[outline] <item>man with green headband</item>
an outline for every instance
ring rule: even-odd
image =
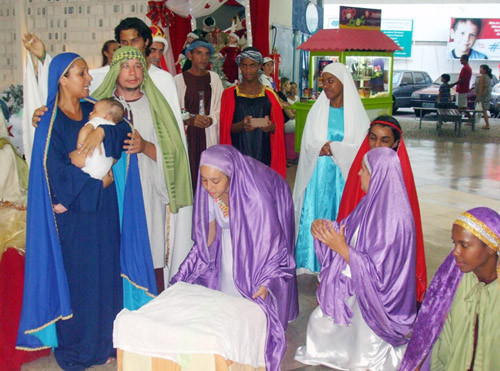
[[[125,46],[115,52],[109,71],[101,85],[92,95],[96,99],[111,97],[118,98],[126,107],[128,116],[134,127],[134,131],[125,142],[124,148],[128,154],[137,154],[138,159],[148,232],[158,288],[160,293],[172,274],[176,273],[178,266],[184,259],[192,244],[191,239],[192,192],[188,158],[183,139],[183,134],[169,104],[152,81],[146,68],[146,61],[142,53],[135,47]]]

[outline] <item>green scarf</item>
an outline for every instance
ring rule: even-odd
[[[166,184],[170,202],[169,206],[172,213],[177,213],[180,207],[191,205],[193,201],[190,171],[188,159],[179,128],[171,108],[162,93],[156,88],[147,71],[145,58],[139,50],[134,47],[126,46],[117,50],[114,54],[110,69],[101,85],[91,96],[97,100],[112,97],[120,70],[122,62],[133,58],[140,61],[143,66],[144,80],[141,89],[146,95],[149,101],[153,120],[161,151]]]

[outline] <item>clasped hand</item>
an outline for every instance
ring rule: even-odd
[[[332,154],[330,146],[331,141],[327,141],[322,147],[320,151],[319,157],[320,156],[332,156]]]
[[[344,233],[345,229],[345,225],[340,226],[339,232],[336,231],[331,221],[326,220],[322,219],[317,219],[312,223],[311,228],[311,232],[314,238],[318,239],[321,242],[328,246],[329,248],[338,253],[348,262],[349,254],[349,247],[346,242]]]
[[[191,126],[201,128],[207,128],[211,126],[212,124],[212,118],[208,116],[200,115],[196,115],[188,120],[188,125]]]

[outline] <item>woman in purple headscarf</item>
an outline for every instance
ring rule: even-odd
[[[294,258],[294,209],[289,187],[286,182],[279,174],[260,162],[242,154],[232,146],[221,145],[211,147],[202,153],[194,206],[192,239],[194,246],[174,277],[172,283],[179,281],[198,284],[236,296],[241,296],[256,302],[267,316],[266,365],[268,370],[278,370],[286,348],[285,332],[288,322],[296,318],[298,311],[298,304]]]
[[[430,368],[434,370],[497,370],[500,366],[500,353],[497,348],[500,341],[500,294],[498,279],[500,268],[498,264],[498,256],[500,248],[500,215],[492,209],[485,207],[478,207],[463,213],[453,224],[452,231],[453,250],[438,269],[428,289],[416,322],[414,330],[401,366],[401,370],[416,370],[426,360],[421,369],[428,369],[430,359]]]
[[[306,346],[298,349],[295,358],[301,362],[313,365],[321,364],[340,369],[396,370],[402,358],[416,314],[415,253],[415,226],[398,156],[396,152],[389,148],[382,147],[373,149],[366,154],[360,171],[361,185],[366,194],[349,216],[339,224],[325,220],[316,220],[311,228],[315,241],[315,249],[321,265],[319,277],[320,283],[317,294],[319,305],[311,314],[308,325]]]

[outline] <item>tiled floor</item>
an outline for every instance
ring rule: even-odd
[[[422,217],[429,281],[451,247],[451,226],[456,217],[462,212],[470,208],[480,206],[488,206],[496,210],[500,210],[500,145],[486,144],[461,144],[450,142],[439,142],[409,139],[406,143],[411,161],[418,192]],[[296,348],[305,343],[307,322],[310,313],[317,305],[315,296],[316,280],[315,276],[299,276],[299,287],[300,314],[297,320],[290,324],[287,333],[288,348],[282,366],[284,370],[298,369],[303,370],[322,370],[327,368],[319,366],[307,367],[293,359]],[[58,370],[53,355],[22,366],[22,370]],[[112,370],[116,368],[116,362],[110,365],[93,367],[94,370]],[[293,182],[296,168],[291,166],[288,173],[289,183]],[[492,125],[500,125],[500,120],[492,120]]]

